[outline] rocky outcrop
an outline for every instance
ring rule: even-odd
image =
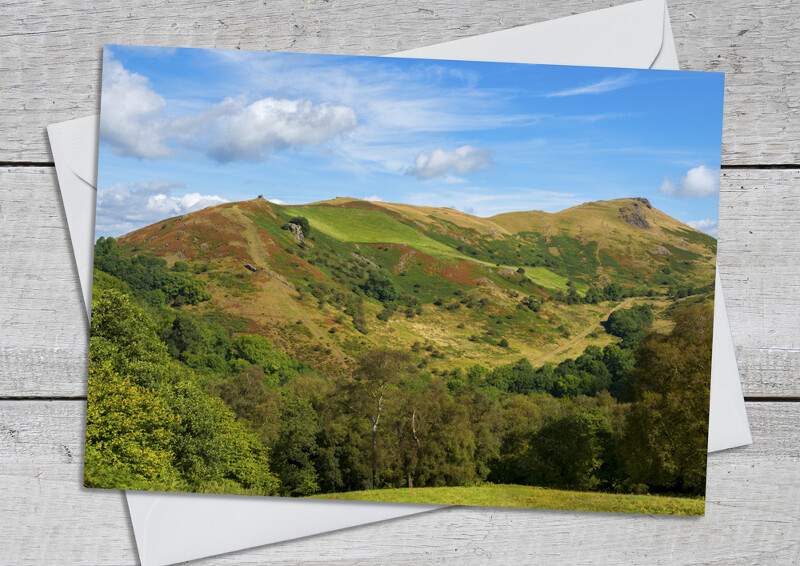
[[[630,206],[620,207],[619,212],[620,213],[619,218],[633,226],[644,230],[651,228],[651,225],[648,221],[644,211],[647,209],[652,209],[652,206],[646,198],[634,198]]]
[[[302,228],[299,224],[292,223],[288,223],[286,226],[287,230],[301,243],[305,243],[305,237]]]
[[[244,264],[244,267],[249,270],[253,272],[257,272],[257,268],[254,266],[248,263],[249,264]]]
[[[662,255],[666,255],[667,256],[672,255],[670,251],[664,247],[659,245],[657,245],[650,251],[654,254]]]
[[[476,283],[479,285],[483,285],[488,286],[495,287],[496,285],[493,281],[487,278],[483,277],[480,277],[476,279]]]
[[[353,252],[352,255],[353,257],[366,264],[377,269],[380,269],[380,266],[374,262],[356,252]]]
[[[411,259],[417,253],[414,249],[403,254],[399,259],[397,263],[394,268],[397,272],[402,271],[405,267],[409,259]]]

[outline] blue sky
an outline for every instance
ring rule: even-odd
[[[716,236],[724,74],[301,54],[121,46],[105,46],[103,71],[96,236],[117,236],[159,220],[223,202],[245,200],[261,195],[278,203],[299,204],[342,196],[432,206],[447,206],[483,217],[514,210],[556,211],[588,201],[640,196],[674,217]]]

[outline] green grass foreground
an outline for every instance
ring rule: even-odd
[[[473,487],[449,487],[385,489],[314,495],[315,499],[364,500],[373,501],[496,507],[508,507],[653,514],[704,516],[705,504],[704,498],[688,498],[651,495],[637,495],[557,490],[531,486],[487,484]]]

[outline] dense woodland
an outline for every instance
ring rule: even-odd
[[[602,348],[590,346],[577,358],[536,368],[524,357],[511,364],[429,371],[423,359],[427,346],[418,343],[408,349],[376,347],[359,352],[353,371],[328,375],[278,349],[267,337],[247,333],[240,319],[195,308],[211,298],[188,264],[144,255],[123,255],[110,237],[96,244],[92,314],[85,472],[86,487],[296,496],[393,487],[460,486],[490,482],[627,493],[664,493],[693,496],[704,494],[713,308],[703,297],[674,298],[669,332],[654,332],[652,308],[643,305],[613,312],[603,327],[621,340]],[[392,305],[392,285],[371,269],[360,285],[364,296]],[[609,284],[607,294],[619,292]],[[589,300],[611,300],[602,295]]]

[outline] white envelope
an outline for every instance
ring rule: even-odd
[[[137,492],[126,492],[141,564],[148,566],[165,565],[438,509],[444,506],[382,503]],[[664,0],[644,0],[630,4],[399,53],[391,56],[407,57],[642,68],[678,69],[677,55]],[[98,126],[97,115],[47,127],[88,315],[91,300]],[[708,452],[752,443],[720,281],[717,274]]]

